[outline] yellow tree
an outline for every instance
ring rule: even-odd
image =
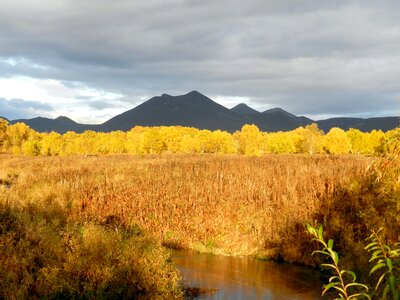
[[[384,150],[385,138],[385,134],[383,131],[379,130],[372,130],[368,135],[368,145],[369,151],[371,154],[375,154],[382,153]]]
[[[267,153],[281,154],[288,153],[292,153],[296,152],[296,148],[293,140],[290,133],[280,132],[276,132],[278,133],[270,133],[265,135],[266,141],[266,149]]]
[[[335,127],[328,132],[324,138],[323,146],[325,151],[330,154],[345,154],[350,153],[351,149],[351,145],[349,137],[346,135],[345,131],[339,128]]]
[[[232,135],[227,132],[218,130],[212,132],[209,142],[210,143],[209,148],[211,153],[216,153],[233,154],[237,152],[236,147],[236,142],[232,136]]]
[[[0,119],[0,153],[3,147],[3,143],[4,145],[6,141],[8,136],[7,135],[8,122],[5,120],[1,118]]]
[[[140,136],[139,153],[140,154],[159,154],[166,150],[166,148],[165,144],[162,139],[161,135],[159,133],[157,128],[150,128]]]
[[[181,142],[179,149],[180,152],[187,153],[200,153],[201,151],[201,147],[200,140],[198,137],[188,134],[187,134],[183,136]]]
[[[12,152],[16,154],[21,153],[23,143],[28,140],[29,136],[32,132],[34,132],[30,127],[23,123],[17,123],[7,127],[7,129],[6,133],[8,137],[8,138],[6,142],[6,146],[11,149]]]
[[[292,135],[293,141],[295,145],[297,153],[302,153],[313,154],[322,152],[322,148],[323,138],[324,134],[323,131],[319,129],[317,124],[313,123],[304,127],[300,127],[292,131]]]
[[[367,154],[368,152],[368,147],[367,145],[368,141],[368,137],[366,133],[362,132],[358,129],[350,128],[346,133],[349,138],[351,145],[351,152],[355,154]]]
[[[44,134],[40,143],[41,153],[42,155],[49,156],[54,156],[59,155],[63,148],[63,136],[56,132],[50,132],[52,133]]]
[[[22,147],[22,151],[24,155],[34,156],[38,156],[41,152],[41,145],[40,143],[43,135],[34,131],[31,133],[30,134],[28,140],[23,143]]]
[[[247,124],[242,127],[241,131],[234,132],[234,137],[237,141],[238,145],[238,152],[250,156],[258,156],[263,154],[263,136],[262,134],[256,125],[249,125]]]

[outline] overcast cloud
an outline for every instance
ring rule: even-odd
[[[164,93],[175,95],[197,90],[229,108],[242,101],[260,111],[277,106],[296,114],[317,118],[336,116],[375,116],[398,115],[400,111],[400,0],[321,1],[317,0],[243,1],[154,1],[62,0],[56,1],[38,0],[0,1],[0,114],[12,119],[21,117],[66,115],[80,122],[99,123],[152,97]],[[22,108],[19,101],[30,101],[29,109]]]

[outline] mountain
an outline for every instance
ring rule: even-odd
[[[171,96],[166,94],[154,97],[131,110],[125,112],[115,117],[100,125],[100,130],[104,131],[121,130],[129,130],[136,125],[147,126],[159,126],[163,125],[167,126],[176,125],[195,127],[201,129],[207,129],[214,130],[218,129],[230,131],[234,131],[240,129],[243,124],[243,120],[241,116],[196,91],[193,91],[187,94],[179,96]]]
[[[230,110],[238,114],[243,115],[259,114],[260,112],[254,109],[243,103],[241,103],[232,108]]]
[[[207,129],[214,130],[218,129],[233,132],[240,129],[244,124],[256,124],[263,131],[273,132],[290,130],[316,122],[320,128],[326,132],[333,127],[338,127],[346,130],[350,128],[357,128],[363,131],[370,131],[374,129],[379,129],[386,131],[398,127],[400,123],[398,117],[388,117],[364,119],[360,118],[337,118],[315,121],[305,117],[292,114],[280,108],[273,108],[260,113],[243,103],[229,109],[215,102],[197,91],[193,91],[185,95],[173,96],[166,94],[154,97],[132,109],[114,117],[100,125],[92,125],[80,124],[66,117],[61,116],[55,119],[43,118],[24,119],[9,121],[13,124],[22,122],[39,132],[46,132],[55,131],[61,133],[69,131],[81,132],[88,130],[107,132],[118,130],[128,131],[136,125],[147,126],[170,126],[175,125],[195,127],[201,129]]]
[[[366,132],[373,130],[378,130],[387,131],[400,126],[400,119],[397,117],[379,117],[375,118],[370,118],[366,119],[358,118],[334,118],[322,120],[316,122],[320,128],[325,132],[329,131],[333,127],[338,127],[347,130],[350,128],[354,128]]]
[[[5,119],[3,120],[9,121],[6,117],[0,116],[0,119]]]
[[[39,117],[31,119],[23,119],[13,120],[9,123],[13,124],[21,122],[26,124],[30,127],[37,131],[42,132],[47,132],[54,131],[60,133],[64,133],[68,131],[74,131],[80,133],[86,130],[96,130],[97,125],[90,125],[80,124],[64,116],[60,116],[54,119]]]
[[[314,121],[310,119],[303,117],[299,117],[284,110],[280,108],[273,108],[263,112],[258,117],[257,115],[255,124],[258,124],[259,128],[265,131],[285,131],[292,130],[301,126],[305,126],[314,123]]]

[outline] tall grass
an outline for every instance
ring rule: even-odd
[[[224,254],[239,255],[255,254],[304,263],[313,263],[303,252],[309,238],[304,234],[304,242],[298,243],[299,234],[303,238],[303,224],[320,216],[321,208],[329,204],[342,186],[350,184],[350,178],[361,178],[372,159],[355,156],[299,156],[289,155],[249,158],[234,156],[193,156],[187,155],[139,157],[121,156],[82,157],[41,157],[37,158],[1,156],[0,167],[3,172],[16,174],[17,178],[9,192],[9,200],[13,207],[25,208],[33,204],[44,212],[53,206],[68,214],[68,222],[90,222],[100,224],[113,217],[122,226],[139,226],[152,233],[153,238],[169,246],[190,248]]]

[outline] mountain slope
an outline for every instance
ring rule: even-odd
[[[172,96],[165,94],[161,96],[154,97],[138,106],[111,119],[101,125],[99,129],[103,131],[122,130],[129,130],[136,125],[147,126],[159,126],[163,125],[167,126],[176,125],[195,127],[201,129],[207,129],[214,130],[218,129],[230,131],[234,131],[240,129],[243,124],[242,118],[237,114],[196,91],[193,91],[185,95],[177,96]]]
[[[254,116],[254,123],[257,124],[260,129],[264,131],[285,131],[292,130],[301,126],[305,126],[310,124],[314,122],[313,120],[303,117],[299,117],[292,114],[280,108],[274,108],[265,111],[258,115]]]
[[[243,115],[259,114],[260,112],[254,109],[243,103],[241,103],[232,108],[230,110],[238,114]]]
[[[54,131],[60,133],[64,133],[68,131],[74,131],[80,133],[86,130],[96,130],[97,125],[90,125],[80,124],[66,117],[61,116],[55,119],[39,117],[31,119],[23,119],[13,120],[9,123],[13,124],[21,122],[26,124],[33,129],[39,132],[49,132]]]
[[[370,118],[366,119],[358,118],[332,118],[324,120],[320,120],[316,122],[318,125],[324,132],[328,132],[331,128],[336,127],[342,128],[344,130],[348,130],[349,128],[353,128],[358,129],[365,132],[368,132],[372,130],[378,130],[387,131],[400,126],[400,119],[397,117],[378,117],[376,118]]]

